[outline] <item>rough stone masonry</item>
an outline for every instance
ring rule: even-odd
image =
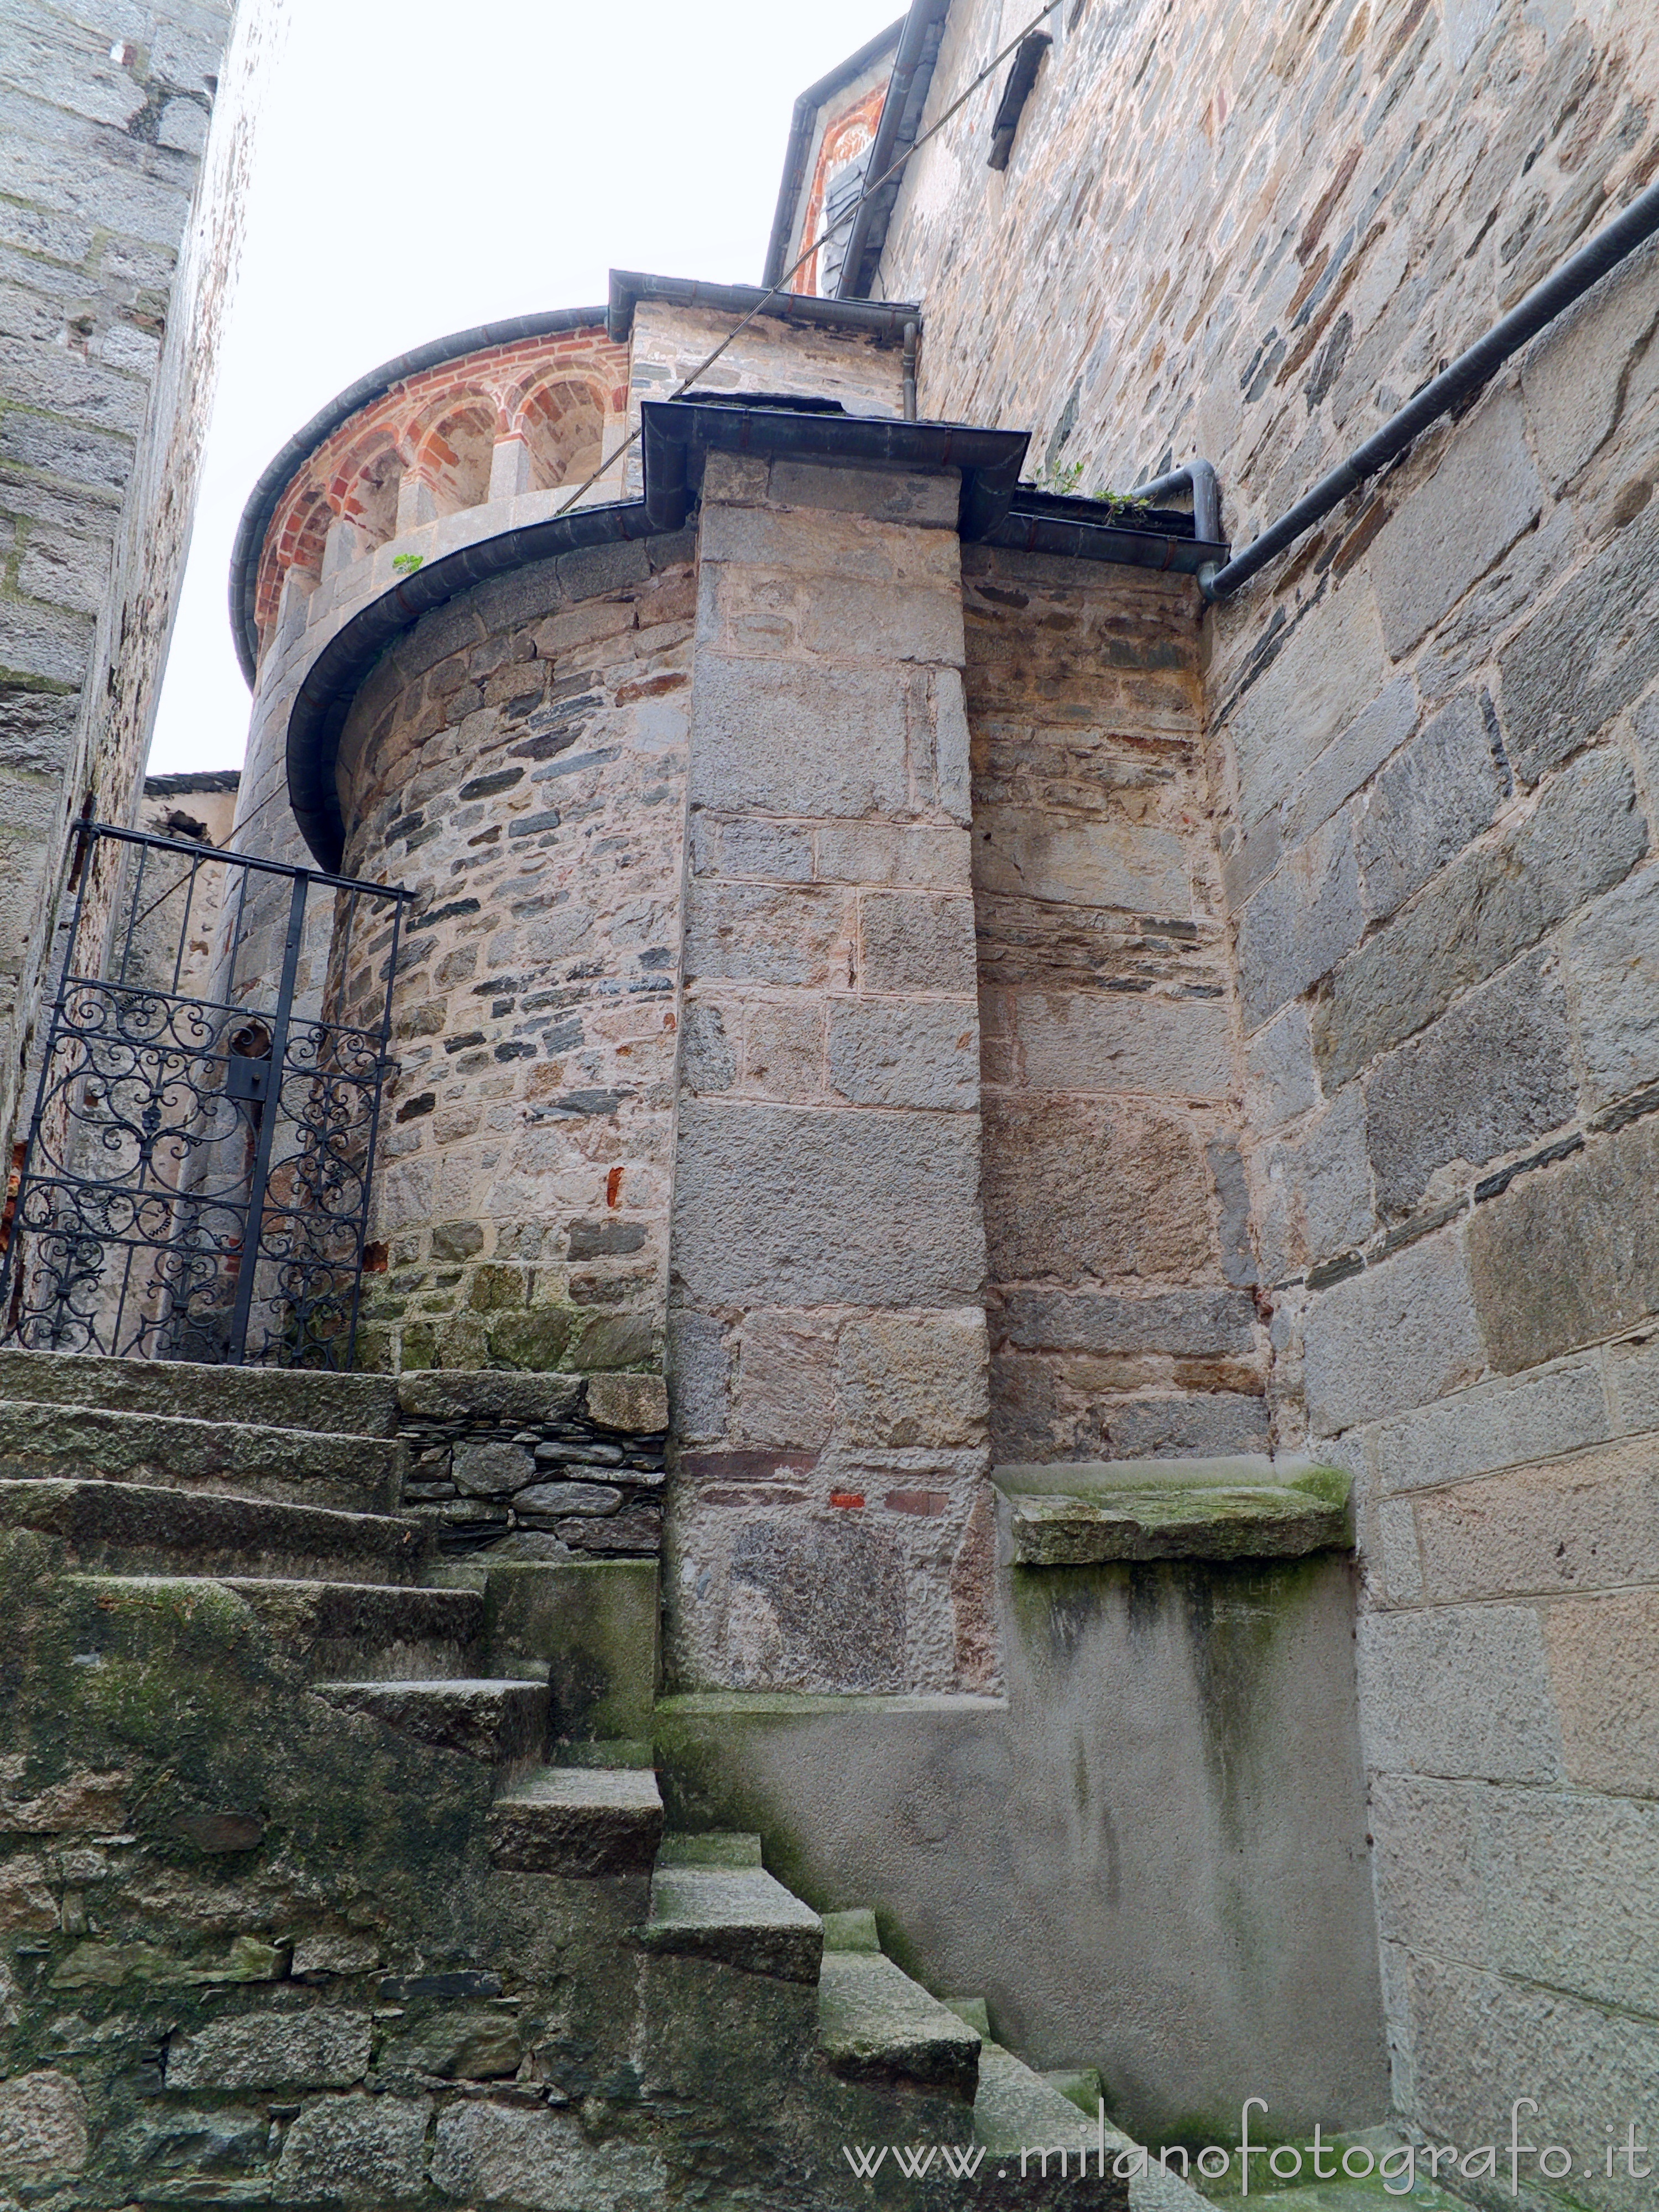
[[[1272,1361],[1266,1400],[1280,1449],[1310,1442],[1356,1474],[1362,1586],[1359,1695],[1397,2106],[1425,2128],[1470,2141],[1510,2081],[1556,2141],[1600,2143],[1606,2113],[1640,2109],[1659,2056],[1659,2009],[1646,1968],[1659,1684],[1659,1568],[1648,1488],[1656,1431],[1653,1120],[1659,1077],[1659,700],[1652,602],[1659,450],[1659,261],[1650,246],[1530,347],[1455,424],[1443,424],[1203,625],[1208,790],[1238,1003],[1230,1053]],[[1202,453],[1218,466],[1230,537],[1246,542],[1652,177],[1659,162],[1659,40],[1650,12],[1505,0],[1382,6],[1302,0],[1261,10],[1066,8],[1002,174],[984,167],[986,118],[970,106],[915,158],[902,182],[876,289],[926,301],[922,410],[1030,426],[1044,464],[1101,491]],[[991,50],[1006,10],[951,8],[923,127]],[[1613,2204],[1639,2185],[1601,2175],[1571,2185]]]
[[[236,263],[258,89],[280,31],[282,0],[253,0],[240,9],[210,0],[70,9],[23,0],[0,11],[0,76],[6,119],[0,154],[0,1125],[10,1130],[52,934],[70,823],[82,814],[125,823],[135,807],[189,529],[220,334]]]
[[[785,1853],[826,1905],[897,1898],[936,1976],[969,1969],[1054,2064],[1081,2034],[1125,2106],[1163,2114],[1269,2057],[1291,2100],[1311,1989],[1346,2118],[1380,2118],[1383,2026],[1397,2114],[1439,2136],[1485,2141],[1512,2094],[1537,2096],[1540,2136],[1599,2146],[1608,2112],[1641,2114],[1659,2063],[1650,1923],[1659,1674],[1659,1254],[1653,1194],[1659,1090],[1659,666],[1653,617],[1659,427],[1659,256],[1646,249],[1239,597],[1211,611],[1182,574],[1080,556],[1121,510],[1094,500],[1199,452],[1214,461],[1236,543],[1274,516],[1659,169],[1659,28],[1599,0],[1283,0],[1249,11],[1079,0],[1060,10],[1005,169],[988,167],[988,91],[910,163],[864,301],[789,301],[724,357],[686,444],[643,447],[547,537],[578,453],[604,455],[729,325],[707,291],[633,276],[516,351],[471,340],[342,410],[268,514],[246,822],[273,854],[301,849],[278,797],[293,763],[314,854],[412,890],[364,1357],[392,1371],[415,1461],[398,1522],[481,1583],[663,1548],[666,1703],[652,1747],[672,1795]],[[1128,2027],[1093,1980],[1073,2003],[1018,1944],[975,1949],[999,1912],[1082,1925],[1094,1965],[1176,1963]],[[1034,433],[1024,470],[1070,496],[996,542],[966,451],[977,428]],[[991,0],[956,0],[915,92],[923,126],[955,98],[1009,27]],[[317,2045],[294,2159],[366,2118],[362,2038],[337,2059]],[[1307,1506],[1307,1457],[1352,1476],[1358,1572],[1331,1544],[1340,1478]],[[416,2175],[427,2116],[383,2104],[385,2157]],[[902,422],[901,333],[920,319],[921,423]],[[1300,1514],[1322,1528],[1305,1570],[1263,1547]],[[21,1871],[25,1918],[75,1911]],[[1331,1933],[1276,1978],[1288,1927]],[[443,2187],[473,2193],[459,2148],[447,2118]],[[1256,1550],[1219,1557],[1221,1522],[1253,1528]],[[1638,2201],[1620,2179],[1589,2176],[1597,2205]],[[582,436],[555,389],[586,377]],[[1047,511],[1073,550],[1033,550]]]

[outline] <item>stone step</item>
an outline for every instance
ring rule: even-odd
[[[817,1982],[824,1935],[819,1917],[761,1867],[758,1838],[717,1834],[705,1837],[678,1835],[665,1838],[652,1881],[650,1913],[641,1940],[648,1951],[698,1959],[783,1981],[810,1984]]]
[[[267,1634],[278,1644],[283,1659],[314,1676],[405,1680],[475,1676],[483,1647],[483,1601],[473,1593],[392,1585],[270,1577],[212,1577],[211,1586],[232,1593],[246,1604]],[[76,1575],[64,1577],[65,1590],[81,1595],[98,1613],[155,1619],[171,1592],[182,1595],[203,1589],[206,1577]]]
[[[508,1679],[462,1677],[446,1680],[360,1680],[313,1682],[312,1692],[341,1711],[362,1716],[429,1748],[453,1751],[498,1768],[523,1770],[541,1760],[546,1738],[547,1693],[544,1686]]]
[[[1104,2096],[1103,2082],[1097,2069],[1087,2068],[1044,2070],[1041,2078],[1091,2119],[1096,2118]]]
[[[874,1912],[866,1908],[824,1916],[824,1948],[819,1981],[819,2050],[832,2070],[846,2080],[869,2082],[908,2082],[950,2092],[971,2104],[976,2087],[981,2037],[957,2013],[933,1997],[880,1952]]]
[[[648,1768],[596,1769],[585,1767],[539,1767],[499,1796],[487,1818],[491,1862],[510,1870],[586,1877],[649,1871],[662,1838],[664,1810],[654,1773]]]
[[[1138,2147],[1115,2129],[1086,2119],[1075,2105],[1012,2053],[990,2040],[981,2044],[973,2118],[975,2139],[988,2150],[987,2166],[998,2159],[1006,2160],[1010,2180],[1018,2176],[1028,2190],[1035,2178],[1047,2182],[1044,2203],[1070,2212],[1119,2212],[1129,2204],[1131,2184],[1127,2172]],[[1129,2153],[1123,2177],[1113,2170],[1121,2154]]]
[[[61,1565],[86,1571],[164,1575],[185,1570],[198,1576],[411,1583],[418,1578],[425,1543],[423,1532],[409,1522],[388,1517],[141,1484],[50,1477],[0,1480],[0,1528],[31,1528],[63,1546]]]
[[[657,1862],[659,1867],[685,1867],[708,1869],[762,1869],[763,1863],[762,1839],[758,1833],[718,1831],[675,1832],[664,1835]]]
[[[1013,1561],[1025,1566],[1067,1566],[1122,1560],[1298,1557],[1319,1550],[1347,1548],[1352,1541],[1347,1513],[1351,1479],[1338,1470],[1250,1458],[1230,1461],[1085,1462],[1064,1466],[1003,1466],[994,1469],[994,1480],[1007,1499]]]
[[[100,1355],[8,1349],[0,1350],[0,1406],[10,1401],[94,1406],[102,1408],[382,1438],[392,1437],[398,1425],[397,1385],[392,1379],[370,1376],[185,1362],[112,1358]]]
[[[654,1765],[653,1747],[648,1739],[640,1738],[569,1742],[554,1737],[550,1763],[562,1767],[598,1769],[653,1769]]]
[[[501,1561],[491,1559],[486,1570],[476,1570],[486,1591],[491,1667],[504,1674],[518,1672],[526,1661],[545,1664],[550,1686],[555,1740],[573,1747],[584,1742],[649,1737],[658,1678],[660,1605],[656,1559]]]
[[[398,1507],[407,1447],[385,1437],[360,1437],[287,1425],[253,1425],[234,1419],[207,1419],[71,1403],[13,1399],[0,1401],[0,1479],[64,1473],[246,1497],[265,1498],[341,1510],[386,1513]]]

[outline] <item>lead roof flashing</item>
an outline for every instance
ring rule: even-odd
[[[708,454],[712,452],[811,459],[829,466],[886,465],[930,475],[948,469],[960,470],[959,528],[963,538],[984,537],[1008,512],[1030,442],[1030,434],[951,423],[848,415],[840,408],[807,407],[763,395],[759,404],[729,398],[653,401],[641,404],[647,507],[655,527],[667,532],[682,527],[700,495]]]

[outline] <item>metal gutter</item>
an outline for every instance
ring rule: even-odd
[[[604,307],[589,307],[507,319],[434,339],[392,358],[348,386],[285,443],[259,477],[243,510],[234,544],[229,579],[229,605],[234,639],[241,671],[251,689],[256,681],[258,638],[255,619],[258,574],[266,532],[278,501],[298,469],[324,441],[354,415],[411,376],[465,355],[526,338],[602,325],[607,314]]]
[[[842,465],[894,464],[927,472],[955,467],[963,472],[959,514],[964,534],[980,535],[1006,514],[1029,441],[1027,434],[846,415],[838,405],[762,404],[689,399],[646,402],[642,409],[645,490],[638,501],[586,507],[474,544],[422,566],[358,612],[323,649],[300,687],[288,721],[286,761],[289,804],[308,847],[325,872],[337,872],[346,835],[335,780],[339,740],[352,701],[371,667],[393,640],[428,611],[474,585],[519,567],[592,545],[671,534],[684,526],[696,502],[709,451],[792,455]]]
[[[1227,547],[1193,537],[1193,518],[1177,511],[1154,513],[1138,528],[1104,518],[1099,502],[1043,495],[1018,483],[1030,434],[953,423],[849,416],[835,402],[778,399],[732,397],[645,402],[641,409],[644,494],[635,501],[583,507],[478,542],[423,565],[361,611],[323,648],[300,687],[289,719],[286,756],[289,793],[295,820],[321,867],[337,872],[346,835],[335,780],[339,742],[352,700],[380,655],[421,617],[468,588],[514,568],[587,547],[671,535],[684,528],[695,509],[711,452],[792,457],[840,466],[890,465],[920,472],[961,471],[957,525],[962,537],[996,545],[1187,574],[1226,556]]]
[[[872,336],[884,343],[902,344],[906,321],[920,320],[921,309],[914,304],[872,302],[861,300],[835,300],[782,291],[774,293],[771,286],[728,285],[613,270],[611,275],[611,300],[607,319],[608,334],[617,343],[626,342],[631,331],[635,307],[641,301],[658,301],[680,307],[706,308],[738,316],[756,311],[778,320]]]
[[[865,72],[889,46],[896,46],[906,21],[902,16],[809,88],[797,99],[793,108],[781,185],[762,283],[769,289],[781,281],[787,265],[789,248],[799,196],[821,111],[835,94]]]
[[[1267,528],[1203,586],[1212,602],[1230,596],[1359,485],[1389,465],[1433,422],[1471,397],[1520,349],[1659,229],[1659,182],[1650,186],[1400,410],[1284,515]]]
[[[928,96],[951,0],[915,0],[907,15],[866,174],[878,179],[915,142]],[[849,231],[836,295],[843,301],[864,298],[873,278],[902,177],[902,172],[872,192],[859,206]]]
[[[1152,508],[1131,524],[1114,517],[1100,501],[1040,493],[1029,485],[1019,485],[1004,516],[981,534],[984,542],[999,548],[1145,568],[1168,574],[1199,575],[1226,559],[1230,548],[1218,538],[1218,525],[1208,515],[1203,517],[1206,528],[1218,531],[1215,538],[1196,534],[1197,516],[1177,510]],[[1170,489],[1176,488],[1173,479],[1164,479]]]

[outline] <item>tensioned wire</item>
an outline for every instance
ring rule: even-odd
[[[855,200],[817,236],[707,356],[690,370],[669,398],[678,400],[700,379],[771,302],[785,292],[793,276],[844,224],[850,222],[866,201],[902,168],[906,162],[959,112],[972,96],[1065,0],[1051,0],[1020,33],[988,61],[954,102],[873,181],[866,184]],[[641,440],[643,425],[635,428],[556,512],[555,519],[564,514]]]

